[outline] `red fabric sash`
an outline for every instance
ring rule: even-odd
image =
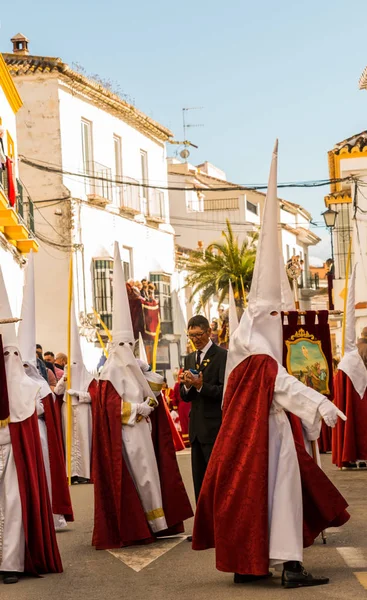
[[[176,428],[172,418],[167,404],[165,400],[162,395],[160,402],[164,406],[170,428],[171,433],[174,444],[174,448],[176,452],[180,451],[185,449],[185,445],[179,433]]]
[[[193,538],[193,549],[200,550],[216,547],[216,568],[221,571],[260,575],[268,573],[269,560],[268,551],[269,546],[268,531],[268,451],[269,411],[273,396],[275,380],[278,368],[276,361],[268,356],[259,355],[247,358],[234,369],[230,375],[224,400],[222,425],[217,438],[207,470],[196,511]]]
[[[67,521],[74,521],[72,506],[66,472],[62,438],[59,431],[55,405],[52,394],[50,394],[43,399],[44,412],[47,431],[47,437],[49,453],[51,477],[52,497],[52,510],[54,514],[59,514],[64,515]]]
[[[323,420],[321,427],[320,437],[319,437],[318,441],[319,449],[320,453],[326,453],[331,451],[332,449],[332,428],[328,427]]]
[[[8,178],[8,194],[9,202],[11,207],[14,207],[16,202],[16,192],[14,172],[14,165],[13,160],[8,157],[6,159],[6,163]]]
[[[34,575],[56,572],[62,572],[62,565],[57,544],[52,511],[48,491],[39,433],[37,416],[35,412],[30,418],[18,423],[13,423],[9,425],[14,456],[17,472],[22,508],[22,513],[25,536],[25,572]]]
[[[367,436],[366,432],[367,424],[367,391],[362,400],[355,390],[350,379],[343,371],[339,370],[335,376],[334,387],[335,396],[334,401],[337,407],[346,414],[347,418],[346,422],[339,419],[337,425],[333,431],[332,446],[332,462],[340,468],[350,462],[354,462],[360,459],[367,460]]]
[[[63,395],[54,395],[56,396],[54,408],[55,408],[55,414],[56,424],[58,432],[58,437],[62,438],[61,439],[64,457],[65,457],[65,451],[63,434],[62,421],[62,412],[61,412],[63,401]]]

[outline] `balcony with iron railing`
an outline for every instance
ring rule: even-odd
[[[0,230],[14,247],[15,246],[21,253],[28,253],[31,249],[38,252],[38,245],[34,237],[35,233],[34,218],[34,206],[32,201],[29,197],[25,202],[23,187],[19,181],[14,178],[12,183],[13,174],[9,174],[8,169],[0,170]]]
[[[85,192],[89,201],[98,204],[107,204],[112,202],[113,198],[112,173],[112,169],[95,161],[90,161],[84,170],[85,178]]]
[[[165,204],[164,191],[157,189],[152,189],[141,186],[138,180],[131,178],[124,177],[124,183],[120,185],[116,185],[113,190],[113,201],[116,206],[120,208],[120,211],[132,214],[142,214],[148,219],[159,221],[165,221]]]

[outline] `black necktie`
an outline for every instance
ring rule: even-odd
[[[197,371],[200,367],[200,356],[201,358],[202,351],[198,350],[197,353],[196,361],[197,365],[196,363]]]

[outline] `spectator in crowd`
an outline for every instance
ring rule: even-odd
[[[37,366],[37,368],[42,377],[47,381],[48,381],[47,370],[43,357],[43,353],[42,348],[38,343],[36,346]]]
[[[144,299],[148,300],[148,280],[146,279],[142,279],[141,282],[142,286],[141,291],[141,295]]]
[[[56,356],[55,361],[55,367],[63,371],[64,371],[64,368],[67,364],[67,358],[66,354],[62,353],[58,353]]]
[[[149,282],[148,285],[148,300],[150,301],[154,301],[155,299],[154,295],[155,293],[155,287],[154,283]]]
[[[53,371],[57,381],[63,376],[63,370],[56,366],[55,363],[55,355],[52,351],[48,351],[44,353],[44,356],[46,363],[51,363],[53,366]]]

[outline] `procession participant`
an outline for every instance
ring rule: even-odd
[[[38,372],[36,361],[35,292],[34,267],[34,255],[31,250],[26,270],[22,304],[21,317],[18,332],[18,342],[26,374],[40,386],[37,401],[38,422],[47,482],[54,516],[54,523],[57,530],[67,527],[66,520],[74,521],[68,484],[66,475],[62,441],[58,424],[55,408],[55,399],[48,384]]]
[[[235,573],[234,583],[245,583],[269,576],[269,567],[283,565],[282,585],[287,588],[321,585],[329,582],[327,577],[314,577],[302,568],[303,546],[310,545],[319,533],[331,523],[342,524],[350,517],[345,510],[347,503],[303,448],[294,442],[290,424],[285,411],[293,412],[312,427],[322,416],[328,425],[334,426],[339,416],[346,418],[332,403],[317,392],[304,386],[282,367],[281,287],[279,265],[278,232],[278,207],[276,177],[277,161],[277,144],[274,150],[268,190],[248,305],[239,325],[232,336],[230,344],[228,378],[223,407],[223,422],[207,469],[196,512],[192,548],[199,550],[215,547],[217,568],[222,571]],[[323,501],[322,512],[313,504],[315,496],[318,502]],[[323,495],[325,490],[332,498]]]
[[[338,366],[338,370],[334,380],[334,401],[337,407],[347,415],[348,419],[346,423],[339,422],[333,432],[332,447],[332,462],[340,468],[357,468],[357,461],[367,461],[367,397],[366,393],[367,385],[367,366],[364,361],[365,355],[364,348],[366,344],[360,339],[357,346],[356,340],[355,293],[356,268],[355,264],[349,284],[345,328],[345,353]]]
[[[20,574],[24,572],[36,576],[42,574],[62,571],[62,564],[57,545],[52,512],[48,493],[36,412],[36,399],[40,385],[25,374],[17,342],[14,323],[1,324],[11,319],[11,312],[2,273],[0,267],[0,527],[2,531],[0,538],[0,570],[3,574],[3,581],[7,584],[17,583]]]
[[[156,535],[178,524],[171,523],[165,512],[165,500],[162,496],[161,478],[170,477],[169,473],[159,472],[148,419],[157,403],[133,353],[134,338],[125,282],[118,244],[115,242],[113,285],[114,295],[112,341],[109,348],[109,356],[101,375],[99,385],[99,397],[94,407],[94,436],[93,451],[95,506],[94,530],[92,544],[98,549],[117,548],[137,543],[146,543],[154,541]]]
[[[97,393],[97,383],[93,375],[85,368],[81,349],[79,331],[76,319],[74,301],[72,301],[71,310],[71,356],[68,364],[64,368],[64,376],[59,380],[55,389],[55,394],[59,395],[63,394],[62,417],[64,444],[66,449],[67,441],[68,420],[67,413],[67,395],[71,395],[72,411],[71,438],[72,442],[71,453],[71,484],[85,484],[90,482],[91,474],[92,430],[92,399]],[[72,389],[67,390],[68,369],[71,368],[71,381]]]
[[[181,376],[181,385],[180,389],[181,399],[185,402],[191,402],[191,409],[189,423],[189,436],[191,447],[192,474],[196,501],[198,500],[202,483],[215,441],[221,426],[223,389],[228,351],[214,344],[209,337],[211,332],[208,320],[203,315],[196,315],[188,321],[188,335],[196,350],[185,357],[183,374]]]

